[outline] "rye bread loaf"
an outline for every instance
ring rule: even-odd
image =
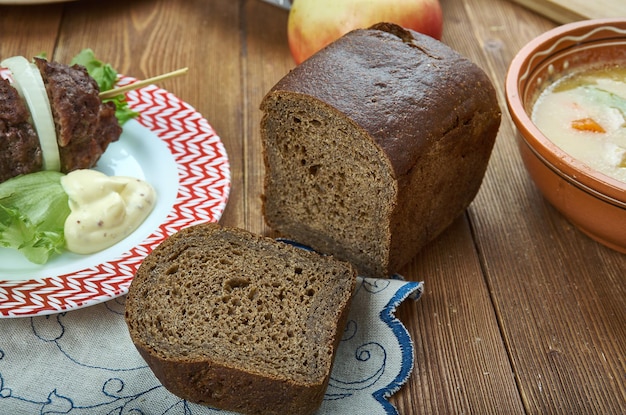
[[[311,414],[320,406],[328,383],[336,348],[344,330],[357,274],[352,265],[239,229],[221,227],[215,224],[204,224],[183,229],[166,240],[146,257],[132,281],[126,301],[126,319],[131,339],[158,379],[171,392],[192,402],[246,414]]]
[[[280,233],[320,251],[354,263],[361,276],[380,277],[396,272],[468,207],[480,187],[500,124],[501,113],[491,81],[479,67],[439,41],[392,24],[380,24],[368,29],[352,31],[295,68],[274,86],[263,99],[261,129],[265,165],[264,216],[269,226]]]

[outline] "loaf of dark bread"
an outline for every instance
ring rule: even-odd
[[[166,240],[144,259],[131,285],[126,301],[126,319],[131,339],[158,379],[171,392],[192,402],[246,414],[312,414],[320,406],[328,383],[336,348],[344,330],[357,273],[352,265],[239,229],[221,227],[215,224],[204,224],[183,229]]]
[[[261,130],[265,161],[264,216],[269,226],[280,233],[316,249],[353,263],[362,276],[380,277],[399,271],[416,253],[445,229],[468,207],[480,187],[500,124],[501,113],[491,81],[479,67],[439,41],[392,24],[379,24],[369,29],[350,32],[291,71],[270,90],[263,100]]]

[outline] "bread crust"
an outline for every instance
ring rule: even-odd
[[[397,191],[388,216],[379,225],[388,231],[387,257],[377,267],[359,268],[360,275],[383,277],[399,271],[414,255],[452,223],[469,205],[477,193],[483,179],[500,124],[501,113],[494,88],[485,72],[469,60],[435,39],[391,24],[382,23],[367,29],[355,30],[327,47],[290,72],[269,91],[260,107],[265,113],[261,131],[266,129],[273,103],[282,96],[298,96],[335,109],[338,117],[344,117],[378,147],[388,163]],[[293,238],[294,230],[285,228],[265,201],[264,214],[269,225]],[[272,162],[266,158],[266,196],[271,193]],[[333,250],[323,249],[299,234],[300,241],[324,252],[335,254]],[[359,258],[338,257],[359,264]]]

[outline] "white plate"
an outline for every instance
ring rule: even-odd
[[[225,207],[230,188],[230,174],[228,158],[221,141],[207,121],[190,106],[170,93],[154,85],[127,93],[127,98],[132,109],[140,112],[140,117],[127,123],[119,141],[111,144],[98,163],[97,169],[109,175],[123,175],[144,179],[153,185],[157,193],[157,202],[153,211],[137,230],[125,239],[112,247],[92,255],[78,255],[67,252],[52,259],[46,264],[41,266],[30,263],[18,251],[0,248],[0,317],[13,317],[51,314],[96,304],[125,294],[137,268],[145,256],[169,235],[184,227],[208,221],[218,221]],[[133,78],[123,77],[119,84],[134,82]]]

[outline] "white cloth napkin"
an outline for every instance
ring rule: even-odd
[[[41,414],[97,415],[102,414],[189,415],[228,414],[222,411],[187,402],[168,392],[154,376],[136,350],[130,339],[124,319],[124,297],[86,308],[54,315],[22,318],[0,319],[0,414],[22,415]],[[339,348],[326,396],[318,414],[369,414],[397,414],[396,409],[386,400],[406,382],[413,368],[413,344],[405,328],[393,313],[400,303],[410,297],[417,300],[423,291],[422,283],[404,281],[400,279],[359,279],[350,313],[349,321]]]

